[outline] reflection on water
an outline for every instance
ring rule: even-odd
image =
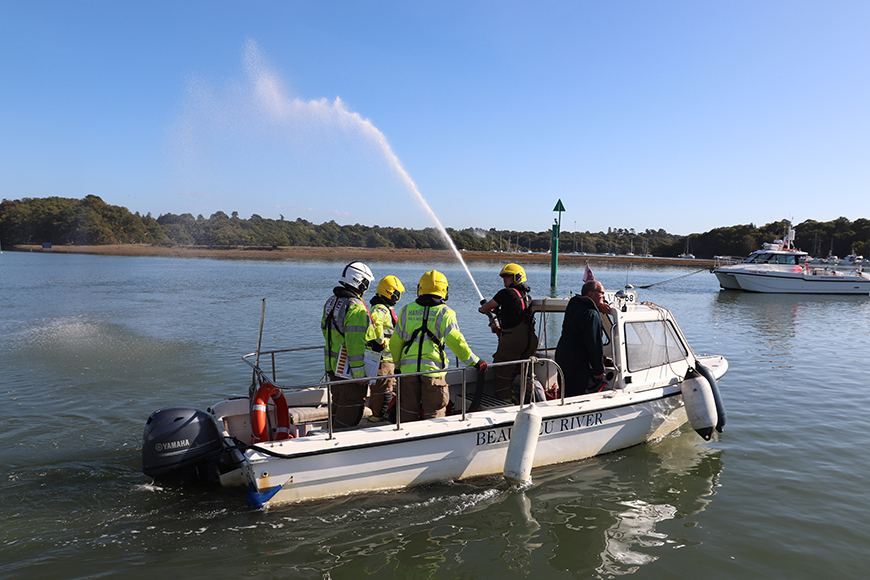
[[[360,566],[370,573],[427,578],[448,578],[461,573],[473,578],[565,572],[575,577],[606,577],[629,574],[665,555],[662,550],[697,543],[688,520],[711,502],[722,466],[721,452],[700,446],[689,436],[671,436],[652,444],[581,463],[536,470],[535,484],[526,491],[511,490],[499,477],[440,484],[398,492],[371,494],[305,505],[277,507],[268,513],[273,527],[280,521],[283,531],[269,533],[270,538],[264,547],[272,557],[272,569],[298,569],[301,562],[333,577],[345,576]],[[284,541],[289,528],[299,541],[290,546]],[[662,522],[677,520],[681,525],[663,529]]]
[[[572,571],[577,575],[580,570],[605,576],[628,574],[663,555],[659,549],[665,546],[679,547],[691,540],[670,536],[658,524],[670,519],[683,520],[682,530],[687,530],[684,520],[702,511],[712,499],[722,465],[721,452],[697,445],[691,437],[671,435],[656,443],[631,449],[622,454],[594,459],[579,465],[569,474],[559,473],[565,466],[555,472],[556,480],[538,476],[535,480],[545,484],[547,490],[539,495],[532,493],[533,505],[544,513],[559,515],[549,526],[549,533],[558,539],[556,552],[549,563],[556,569]],[[584,552],[599,554],[595,562],[584,556]]]
[[[732,291],[719,291],[715,297],[714,323],[728,326],[732,338],[739,337],[753,344],[757,343],[765,357],[769,357],[777,368],[791,369],[807,355],[802,349],[806,342],[801,335],[808,334],[819,339],[816,348],[826,349],[840,342],[840,337],[821,340],[832,328],[856,331],[853,338],[863,342],[867,337],[860,329],[866,325],[865,319],[851,320],[842,320],[842,313],[863,311],[869,315],[867,296],[775,294],[748,293]]]

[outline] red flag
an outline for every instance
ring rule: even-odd
[[[583,281],[584,283],[594,279],[594,277],[593,273],[587,263],[584,274]]]

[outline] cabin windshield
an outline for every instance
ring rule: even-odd
[[[627,367],[630,373],[686,359],[689,351],[681,342],[678,334],[670,321],[657,320],[644,322],[630,322],[625,325]]]
[[[779,254],[759,253],[752,256],[747,260],[748,263],[761,264],[780,264],[793,265],[797,264],[797,254]]]
[[[769,263],[773,264],[777,264],[796,265],[796,255],[792,254],[776,254],[771,256]]]

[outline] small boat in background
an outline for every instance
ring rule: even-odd
[[[684,253],[678,255],[677,257],[683,259],[695,259],[695,255],[691,253],[690,237],[686,237],[686,245]]]
[[[864,255],[857,255],[853,247],[852,252],[848,255],[838,261],[839,266],[851,267],[855,267],[863,265],[864,259]]]

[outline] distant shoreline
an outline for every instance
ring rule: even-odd
[[[443,262],[455,260],[450,250],[379,248],[284,246],[273,249],[236,247],[228,249],[193,247],[167,247],[136,244],[126,245],[53,245],[51,249],[45,249],[40,245],[16,245],[11,251],[132,256],[236,259],[271,259],[276,260],[299,259],[350,261],[354,260],[367,261],[382,260],[386,261]],[[713,260],[615,255],[579,254],[559,253],[559,262],[565,264],[588,263],[592,264],[618,263],[705,267],[712,265]],[[550,263],[550,255],[541,253],[521,253],[470,251],[461,251],[464,261],[476,261],[530,263]]]

